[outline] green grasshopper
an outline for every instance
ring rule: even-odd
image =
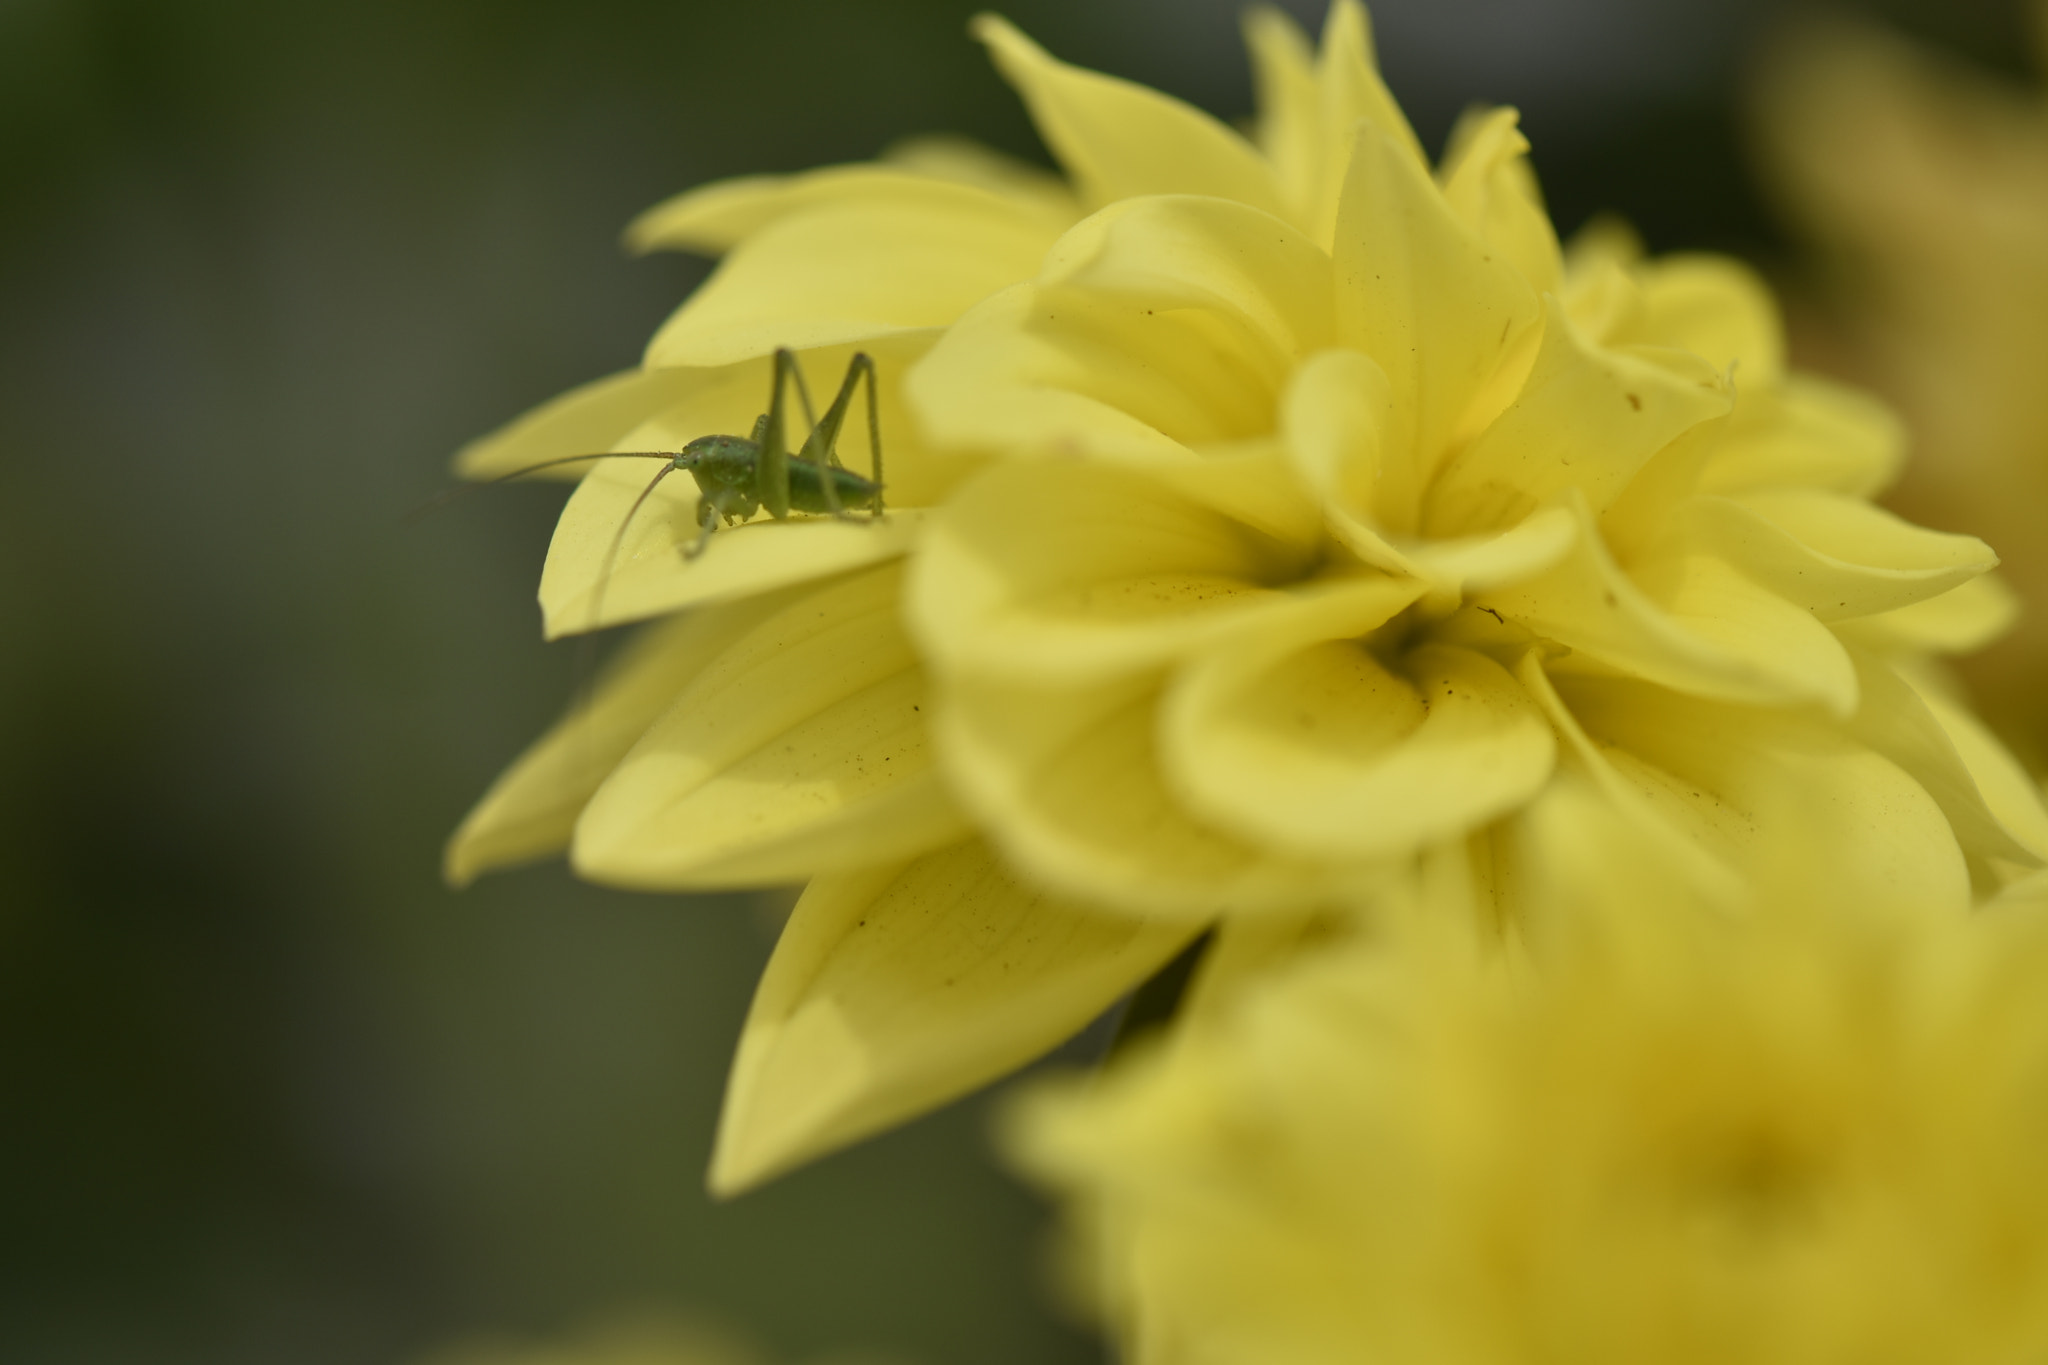
[[[690,440],[680,452],[604,452],[555,458],[526,466],[469,488],[509,481],[546,469],[584,461],[619,458],[663,460],[666,464],[640,492],[619,525],[602,563],[592,610],[593,623],[601,619],[602,595],[629,526],[665,478],[677,470],[689,470],[698,486],[697,536],[682,552],[687,560],[701,555],[721,522],[728,525],[747,520],[764,506],[775,520],[786,519],[792,511],[850,519],[849,509],[868,509],[870,521],[883,516],[883,464],[875,365],[869,355],[857,352],[851,359],[837,395],[822,419],[817,421],[800,363],[791,349],[775,351],[769,409],[756,420],[751,436],[709,435]],[[866,378],[867,414],[874,478],[864,477],[843,466],[836,445],[860,379]],[[785,399],[793,384],[811,431],[795,454],[788,447]]]
[[[712,435],[696,438],[671,457],[671,464],[656,474],[621,524],[619,540],[641,504],[668,474],[680,468],[691,472],[699,488],[698,538],[684,553],[690,558],[702,553],[721,519],[727,525],[747,520],[764,506],[775,520],[786,519],[792,510],[844,518],[849,508],[868,508],[872,520],[883,514],[882,458],[874,361],[864,352],[853,355],[836,397],[821,421],[814,418],[810,395],[797,357],[787,347],[776,350],[769,408],[757,419],[750,437]],[[844,467],[837,455],[836,444],[857,385],[864,376],[867,382],[867,411],[874,478],[865,478]],[[792,454],[787,445],[783,399],[792,380],[811,429],[800,450]]]

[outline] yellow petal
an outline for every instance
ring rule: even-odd
[[[971,32],[988,46],[997,67],[1026,103],[1041,137],[1075,182],[1084,200],[1095,207],[1128,197],[1155,194],[1200,194],[1235,200],[1279,215],[1285,211],[1270,169],[1242,137],[1199,110],[1144,86],[1058,62],[1001,17],[985,14],[974,19]]]
[[[463,447],[452,464],[457,476],[475,481],[498,478],[554,458],[634,448],[624,443],[626,436],[655,414],[689,403],[703,390],[720,382],[717,372],[673,370],[631,370],[580,386],[525,414],[508,425]],[[558,466],[536,472],[537,477],[573,480],[584,478],[594,462]],[[765,393],[765,378],[755,391]]]
[[[729,645],[697,674],[591,798],[576,826],[572,856],[578,872],[596,881],[645,889],[703,888],[801,880],[810,874],[914,855],[958,838],[966,831],[926,752],[926,723],[930,713],[924,675],[896,618],[903,571],[892,564],[801,594]]]
[[[1338,291],[1338,342],[1367,353],[1388,377],[1398,424],[1386,433],[1386,460],[1411,462],[1415,487],[1431,474],[1451,435],[1492,397],[1505,366],[1540,315],[1537,297],[1513,265],[1477,242],[1453,214],[1428,174],[1383,133],[1365,126],[1358,134],[1340,209],[1334,253]],[[1388,529],[1406,535],[1416,528],[1391,520]]]
[[[1430,584],[1433,593],[1450,600],[1540,572],[1561,558],[1579,529],[1570,512],[1558,507],[1542,511],[1499,534],[1432,540],[1393,536],[1383,531],[1375,509],[1383,498],[1395,504],[1412,500],[1413,491],[1391,488],[1392,478],[1404,468],[1384,462],[1382,436],[1390,421],[1391,398],[1383,371],[1367,355],[1337,348],[1317,354],[1297,369],[1283,402],[1282,418],[1287,450],[1296,470],[1325,505],[1330,530],[1366,563],[1388,572],[1414,576]]]
[[[949,325],[980,299],[1034,274],[1059,227],[986,190],[940,180],[915,180],[898,193],[829,201],[779,217],[742,240],[691,298],[659,329],[646,350],[648,366],[719,365],[770,353],[778,347],[812,348]]]
[[[1782,821],[1794,820],[1811,845],[1795,851],[1802,863],[1832,875],[1846,902],[1924,912],[1959,911],[1970,904],[1970,880],[1951,824],[1931,795],[1896,764],[1810,711],[1732,705],[1689,698],[1639,682],[1568,675],[1552,670],[1552,679],[1563,702],[1605,756],[1664,817],[1732,865],[1753,872],[1784,855]]]
[[[1196,500],[1148,475],[1105,465],[1019,463],[994,466],[972,481],[929,525],[913,570],[905,611],[922,648],[943,667],[993,669],[1022,678],[1075,679],[1148,668],[1196,648],[1275,596],[1269,585],[1291,580],[1303,569],[1312,547],[1277,543],[1214,505]]]
[[[1567,489],[1577,489],[1596,515],[1607,509],[1651,459],[1684,433],[1731,411],[1732,397],[1715,369],[1678,352],[1651,356],[1591,346],[1552,297],[1546,301],[1547,321],[1533,368],[1514,402],[1445,466],[1428,491],[1422,525],[1432,535],[1467,534],[1514,524]]]
[[[1563,666],[1580,667],[1580,659],[1700,696],[1751,702],[1816,701],[1845,716],[1855,707],[1855,673],[1841,645],[1812,615],[1751,582],[1719,559],[1681,541],[1624,574],[1606,550],[1580,503],[1575,505],[1584,529],[1565,558],[1540,575],[1482,593],[1476,601],[1575,651]]]
[[[1881,660],[1859,649],[1852,654],[1858,665],[1862,703],[1850,724],[1850,732],[1914,777],[1942,807],[1965,853],[1974,860],[1997,859],[2036,867],[2048,852],[2048,814],[2022,768],[1964,708],[1932,691],[1923,692]]]
[[[1314,210],[1326,164],[1321,122],[1321,95],[1315,68],[1315,57],[1303,32],[1291,17],[1278,9],[1260,5],[1243,12],[1242,25],[1251,61],[1258,114],[1254,124],[1257,146],[1270,165],[1281,195],[1304,226],[1314,229]]]
[[[1320,243],[1334,242],[1342,197],[1361,121],[1369,124],[1387,138],[1402,156],[1426,173],[1428,160],[1410,125],[1379,75],[1368,12],[1357,0],[1336,0],[1327,11],[1316,70],[1321,97],[1318,192],[1303,227]]]
[[[1454,601],[1528,578],[1553,567],[1566,555],[1582,529],[1570,509],[1555,507],[1540,511],[1497,534],[1423,542],[1409,548],[1407,553],[1412,573],[1432,585],[1432,591]]]
[[[1976,537],[1941,533],[1914,526],[1862,500],[1817,490],[1758,491],[1734,499],[1707,497],[1692,500],[1686,508],[1692,534],[1749,576],[1828,622],[1895,610],[1935,598],[1991,569],[1998,558]]]
[[[1735,371],[1736,383],[1760,385],[1777,381],[1784,368],[1783,325],[1769,287],[1750,268],[1731,258],[1700,254],[1675,254],[1643,263],[1638,270],[1645,308],[1638,324],[1642,342],[1682,349],[1701,357],[1719,372]]]
[[[1555,293],[1561,286],[1562,266],[1560,246],[1527,159],[1529,144],[1518,129],[1518,112],[1506,107],[1467,113],[1454,129],[1439,178],[1451,208],[1476,238],[1506,256],[1539,293]]]
[[[443,873],[454,886],[464,886],[484,872],[556,853],[567,847],[576,820],[587,801],[630,748],[723,649],[791,601],[788,592],[707,608],[652,627],[627,647],[599,681],[586,705],[577,708],[534,744],[493,784],[448,842]]]
[[[1629,269],[1595,253],[1589,260],[1568,265],[1562,298],[1566,312],[1587,337],[1604,346],[1623,344],[1640,335],[1640,321],[1645,307],[1640,286]]]
[[[1882,614],[1842,623],[1838,631],[1881,651],[1924,650],[1945,653],[1970,653],[2005,634],[2021,611],[2018,595],[1995,574],[1984,574],[1930,600]]]
[[[1703,843],[1693,832],[1699,820],[1691,811],[1677,819],[1662,809],[1675,795],[1669,783],[1647,782],[1633,763],[1626,772],[1603,744],[1596,742],[1560,695],[1544,665],[1541,650],[1529,649],[1520,656],[1514,675],[1547,717],[1560,744],[1554,786],[1592,785],[1606,805],[1605,816],[1628,826],[1630,841],[1710,903],[1732,908],[1742,903],[1746,888],[1723,839]],[[1505,923],[1523,919],[1544,902],[1510,867],[1495,869],[1494,889]],[[1506,823],[1509,840],[1537,837],[1550,817],[1532,809],[1528,819],[1519,814]],[[1693,801],[1706,799],[1701,792],[1692,792]]]
[[[1218,314],[1229,326],[1254,338],[1243,350],[1271,355],[1284,372],[1299,356],[1328,345],[1331,338],[1331,261],[1323,250],[1287,223],[1254,208],[1213,198],[1162,195],[1110,205],[1075,227],[1048,253],[1041,281],[1129,300],[1155,314],[1169,309],[1198,308]]]
[[[1047,169],[955,134],[928,134],[908,136],[886,147],[881,160],[889,165],[939,179],[980,187],[1033,208],[1062,231],[1083,215],[1079,201],[1063,179]]]
[[[1174,786],[1200,815],[1247,837],[1302,855],[1354,860],[1410,853],[1428,841],[1454,838],[1528,799],[1549,775],[1555,748],[1550,728],[1513,678],[1495,662],[1469,650],[1429,646],[1406,653],[1393,673],[1355,639],[1304,639],[1290,631],[1212,654],[1183,672],[1169,690],[1162,717],[1161,750]],[[1412,599],[1414,589],[1388,584],[1390,610]]]
[[[1137,913],[1205,917],[1223,913],[1289,910],[1324,904],[1355,885],[1360,870],[1318,866],[1249,844],[1189,814],[1162,778],[1156,748],[1158,684],[1144,677],[1085,687],[1033,687],[984,676],[954,678],[936,725],[947,774],[1011,861],[1033,880],[1075,897]]]
[[[1992,815],[2029,856],[2015,861],[2027,863],[2048,859],[2048,810],[2044,810],[2042,790],[2013,755],[1973,712],[1953,698],[1908,677],[1909,682],[1941,726],[1967,768]]]
[[[1177,953],[1202,927],[1089,912],[1029,888],[1004,870],[983,844],[971,841],[916,860],[817,878],[799,901],[757,990],[734,1063],[708,1180],[714,1194],[732,1195],[809,1160],[946,1103],[1032,1059],[1078,1031]]]
[[[758,175],[718,181],[677,195],[638,216],[627,228],[626,243],[637,252],[668,249],[720,255],[786,216],[816,207],[862,201],[913,208],[924,204],[944,213],[966,203],[985,207],[973,196],[957,193],[962,186],[999,196],[1007,213],[1037,221],[1054,236],[1079,216],[1078,207],[1050,177],[1040,174],[1035,183],[1018,174],[1003,182],[986,173],[972,178],[959,172],[966,154],[936,155],[932,143],[918,143],[888,162],[826,167],[794,175]],[[994,163],[995,154],[984,152],[987,162]]]
[[[1280,386],[1301,355],[1326,344],[1330,333],[1330,265],[1326,255],[1290,227],[1262,212],[1222,201],[1168,196],[1111,206],[1078,226],[1054,248],[1038,283],[995,296],[952,329],[909,379],[912,396],[933,440],[948,446],[1046,455],[1102,457],[1152,463],[1186,461],[1192,450],[1269,435]]]
[[[1193,404],[1179,383],[1162,378],[1152,359],[1187,358],[1194,331],[1171,317],[1135,355],[1130,343],[1148,340],[1120,333],[1136,310],[1121,301],[1068,297],[1057,311],[1046,307],[1040,287],[1032,283],[1001,292],[969,312],[912,371],[906,384],[912,403],[934,445],[977,453],[1163,464],[1194,459],[1186,442],[1228,439],[1259,429],[1265,418],[1258,390],[1233,376],[1204,399],[1197,380]],[[1066,324],[1053,336],[1039,332],[1050,321]]]
[[[1495,837],[1513,871],[1498,910],[1539,964],[1568,952],[1590,932],[1605,937],[1647,926],[1667,936],[1685,913],[1703,908],[1731,916],[1754,902],[1754,889],[1747,878],[1682,836],[1624,780],[1619,791],[1574,771],[1564,770]]]
[[[1362,534],[1364,544],[1353,547],[1371,563],[1394,572],[1403,571],[1406,563],[1378,528],[1390,518],[1380,510],[1383,500],[1397,508],[1414,505],[1415,488],[1393,486],[1412,471],[1406,461],[1389,461],[1386,434],[1395,425],[1394,400],[1386,373],[1368,356],[1356,350],[1332,349],[1312,355],[1295,370],[1281,404],[1281,425],[1288,452],[1307,485],[1331,508],[1334,523]]]
[[[1895,415],[1870,395],[1805,374],[1793,372],[1766,389],[1745,385],[1739,373],[1736,382],[1744,397],[1699,481],[1701,492],[1728,493],[1771,487],[1822,488],[1852,496],[1870,497],[1888,487],[1905,461],[1905,431]]]

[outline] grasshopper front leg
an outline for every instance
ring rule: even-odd
[[[686,561],[695,559],[703,553],[717,528],[719,517],[718,510],[710,500],[700,496],[697,505],[698,536],[683,550],[683,557]]]

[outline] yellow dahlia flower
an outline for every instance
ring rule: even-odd
[[[1076,1274],[1139,1365],[1297,1365],[1378,1360],[1414,1365],[1773,1365],[2017,1365],[2048,1353],[2048,1003],[2048,905],[2012,906],[1977,916],[1874,914],[1828,897],[1825,877],[1790,882],[1741,914],[1708,906],[1609,828],[1536,893],[1572,930],[1546,940],[1537,970],[1431,933],[1302,957],[1166,1045],[1090,1084],[1049,1087],[1018,1111],[1013,1143],[1024,1162],[1068,1195],[1075,1218]],[[1603,821],[1550,797],[1559,846]]]
[[[1646,263],[1617,232],[1558,251],[1508,110],[1472,117],[1433,172],[1374,70],[1362,8],[1336,4],[1318,53],[1272,12],[1248,25],[1263,92],[1254,140],[1156,92],[1060,64],[997,19],[977,26],[1068,175],[1059,183],[952,145],[918,144],[889,162],[702,189],[648,215],[637,241],[730,251],[715,276],[656,336],[646,369],[570,396],[464,455],[477,476],[585,449],[676,449],[700,434],[749,430],[778,343],[830,374],[859,346],[880,361],[891,515],[878,525],[815,518],[745,524],[686,559],[697,526],[686,481],[672,478],[612,547],[649,470],[632,459],[600,463],[564,510],[541,586],[550,633],[692,609],[647,631],[584,708],[518,761],[459,830],[448,854],[453,879],[565,847],[584,876],[653,890],[809,882],[762,982],[736,1060],[711,1181],[729,1191],[969,1090],[1073,1034],[1220,919],[1226,945],[1368,908],[1446,850],[1473,862],[1497,921],[1517,918],[1514,821],[1564,770],[1589,774],[1649,839],[1708,881],[1740,880],[1772,833],[1759,811],[1785,787],[1832,814],[1811,852],[1865,899],[1962,906],[2048,853],[2048,819],[2012,762],[1915,664],[1924,648],[1968,646],[1996,622],[1976,578],[1994,561],[1979,541],[1917,530],[1867,505],[1900,453],[1890,420],[1863,398],[1784,371],[1770,300],[1739,266],[1701,257]]]
[[[1966,670],[1989,710],[2022,742],[2034,764],[2048,763],[2048,614],[2048,540],[2040,534],[2048,487],[2048,193],[2048,91],[2010,86],[1866,25],[1838,21],[1788,34],[1759,74],[1755,120],[1765,163],[1781,198],[1824,254],[1827,329],[1816,348],[1896,401],[1914,430],[1919,456],[1895,495],[1896,504],[1935,523],[1983,530],[2008,558],[2004,569],[2031,608],[2012,633]],[[2048,71],[2048,5],[2033,5],[2044,71]]]

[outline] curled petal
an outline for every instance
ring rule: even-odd
[[[1751,877],[1782,863],[1828,869],[1845,904],[1892,907],[1917,914],[1959,912],[1970,905],[1970,879],[1955,833],[1935,798],[1901,767],[1825,718],[1804,710],[1746,706],[1696,699],[1634,681],[1563,674],[1550,673],[1560,700],[1600,754],[1657,812],[1694,842]]]
[[[944,669],[995,669],[1020,678],[1076,679],[1149,668],[1193,650],[1276,596],[1272,585],[1298,577],[1310,548],[1278,542],[1216,505],[1145,474],[1110,466],[1029,462],[994,466],[972,481],[931,524],[914,565],[906,612],[923,649]]]
[[[1737,383],[1762,385],[1777,382],[1785,371],[1783,325],[1768,285],[1747,266],[1726,256],[1678,254],[1641,263],[1636,270],[1645,304],[1638,324],[1640,340],[1649,344],[1685,350],[1703,359],[1718,372],[1734,372]]]
[[[1431,535],[1451,535],[1511,525],[1568,489],[1576,489],[1596,515],[1611,507],[1652,458],[1684,434],[1731,411],[1733,399],[1718,371],[1683,353],[1643,354],[1595,347],[1583,337],[1554,297],[1546,301],[1547,319],[1535,364],[1515,401],[1448,463],[1429,489],[1422,522]]]
[[[1268,912],[1320,905],[1356,888],[1373,869],[1306,862],[1244,840],[1190,814],[1162,776],[1157,746],[1159,700],[1156,681],[1142,676],[1083,687],[1035,687],[981,675],[956,678],[936,724],[947,774],[1009,859],[1032,879],[1069,895],[1133,912],[1204,918],[1231,912]]]
[[[809,1160],[957,1098],[1051,1048],[1078,1031],[1178,952],[1203,926],[1182,921],[1165,923],[1082,910],[1029,887],[1009,874],[977,840],[917,859],[817,878],[799,901],[757,990],[732,1069],[708,1181],[714,1194],[732,1195]]]
[[[1199,110],[1144,86],[1059,62],[1006,21],[987,13],[974,20],[971,31],[987,45],[1001,73],[1026,102],[1040,135],[1091,206],[1150,194],[1200,194],[1235,200],[1275,213],[1285,212],[1270,169],[1243,137]]]
[[[1701,497],[1689,503],[1686,510],[1694,535],[1752,578],[1828,622],[1898,610],[1943,595],[1993,567],[1998,559],[1980,539],[1918,528],[1864,501],[1822,491],[1786,489],[1751,493],[1738,498]]]
[[[1767,487],[1818,488],[1858,497],[1870,497],[1892,484],[1905,459],[1906,437],[1899,419],[1872,396],[1807,374],[1790,373],[1768,388],[1745,386],[1735,414],[1701,472],[1697,488],[1706,493],[1735,493]]]
[[[1685,542],[1673,543],[1626,574],[1607,552],[1581,503],[1574,504],[1584,529],[1565,556],[1542,574],[1481,594],[1477,601],[1574,651],[1564,666],[1615,670],[1699,696],[1758,703],[1818,702],[1845,717],[1856,705],[1855,672],[1841,644],[1812,614],[1749,580],[1718,557]]]
[[[451,838],[444,856],[444,875],[453,886],[464,886],[483,873],[565,850],[578,815],[623,756],[696,677],[729,645],[788,604],[796,593],[788,590],[704,609],[652,627],[630,645],[600,679],[590,698],[539,739],[494,783]]]
[[[706,664],[591,798],[576,826],[573,858],[578,871],[594,880],[648,889],[703,888],[799,880],[814,873],[916,854],[962,836],[965,828],[935,771],[925,743],[929,703],[922,671],[897,621],[901,567],[887,566],[796,596]]]
[[[1162,718],[1162,750],[1170,775],[1193,809],[1216,823],[1301,855],[1349,860],[1409,854],[1427,841],[1455,838],[1532,796],[1550,773],[1555,748],[1550,728],[1510,674],[1485,656],[1463,649],[1428,645],[1408,653],[1395,673],[1377,661],[1358,639],[1280,637],[1217,652],[1184,671],[1170,689]]]
[[[1302,352],[1327,344],[1330,326],[1329,258],[1288,225],[1256,210],[1221,200],[1168,196],[1115,205],[1078,225],[1050,254],[1040,280],[995,296],[962,318],[911,376],[910,386],[930,435],[942,445],[1064,458],[1090,457],[1156,464],[1187,461],[1193,451],[1265,437],[1273,430],[1276,395]]]
[[[1908,673],[1903,675],[1948,736],[1982,796],[1989,812],[2028,856],[2012,860],[2027,866],[2048,858],[2048,809],[2044,809],[2043,791],[2014,756],[1969,708],[1952,696]]]
[[[2008,631],[2021,611],[2018,595],[1996,575],[1986,573],[1928,601],[1844,623],[1838,631],[1885,653],[1906,650],[1966,654],[1988,644]]]
[[[1111,205],[1074,227],[1050,253],[1040,279],[1047,283],[1094,291],[1153,311],[1198,307],[1219,314],[1259,340],[1250,349],[1265,350],[1284,368],[1301,355],[1329,344],[1331,333],[1331,266],[1328,254],[1288,224],[1258,210],[1226,200],[1191,196],[1154,196]]]
[[[1391,397],[1383,370],[1362,352],[1336,349],[1314,355],[1298,369],[1283,401],[1282,420],[1287,452],[1302,480],[1323,502],[1330,531],[1369,566],[1424,580],[1433,594],[1448,601],[1543,571],[1564,554],[1579,527],[1569,511],[1547,508],[1497,534],[1435,540],[1395,537],[1384,531],[1375,510],[1385,487],[1382,435],[1390,423]]]
[[[1333,349],[1310,356],[1295,370],[1281,404],[1282,431],[1290,458],[1306,483],[1329,508],[1337,528],[1353,527],[1362,534],[1363,544],[1353,547],[1371,563],[1393,572],[1404,571],[1405,562],[1377,528],[1384,520],[1379,509],[1390,479],[1401,472],[1398,466],[1390,468],[1386,434],[1395,427],[1394,400],[1386,373],[1371,357],[1353,349]]]
[[[2021,866],[2038,866],[2048,853],[2048,812],[2022,768],[1968,712],[1937,693],[1920,689],[1882,660],[1863,650],[1855,650],[1862,702],[1850,725],[1850,732],[1915,778],[1943,809],[1961,845],[1979,869],[1980,879],[1993,879],[1987,860],[1995,859]]]

